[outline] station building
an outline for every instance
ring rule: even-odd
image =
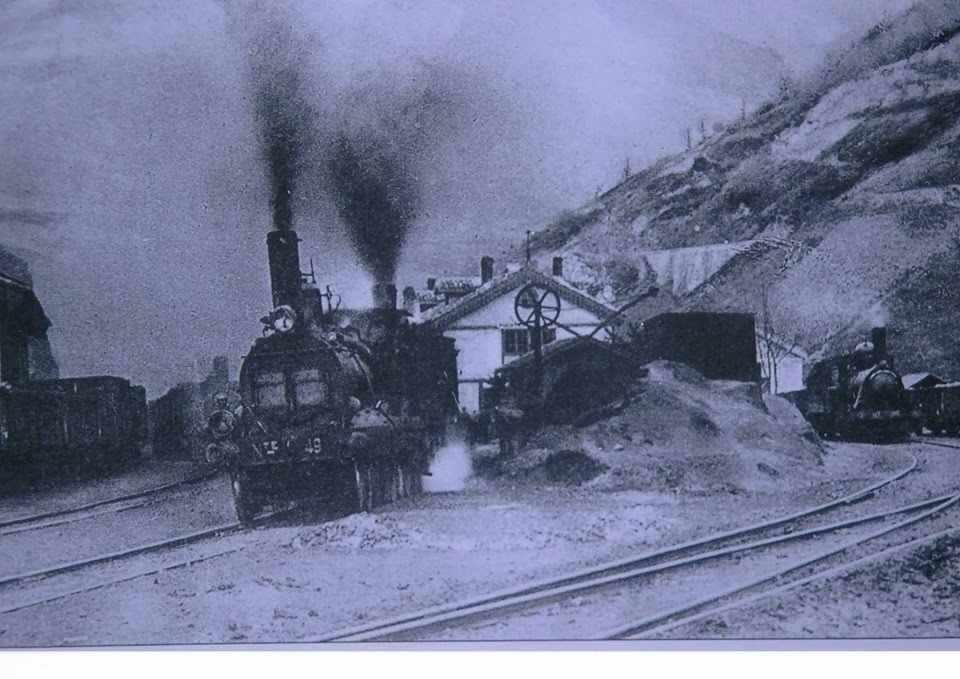
[[[539,271],[531,264],[520,267],[509,267],[505,274],[496,277],[493,272],[494,261],[486,256],[481,262],[481,276],[473,290],[464,291],[465,285],[460,285],[449,298],[430,305],[427,309],[411,309],[415,322],[431,324],[455,340],[458,353],[459,407],[473,415],[484,406],[486,391],[490,386],[498,368],[518,359],[532,350],[531,328],[521,323],[516,312],[517,297],[528,285],[558,301],[559,309],[554,322],[547,324],[541,329],[543,346],[562,339],[588,335],[597,331],[594,336],[598,340],[606,339],[606,328],[598,329],[604,319],[616,312],[613,308],[585,294],[564,280],[561,258],[554,259],[552,276]],[[414,302],[417,298],[410,294],[404,294],[405,302]],[[438,291],[444,288],[435,285],[433,289]],[[442,296],[438,293],[431,301]]]

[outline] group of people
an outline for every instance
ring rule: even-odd
[[[506,454],[513,453],[522,432],[523,413],[515,409],[504,407],[496,407],[491,410],[482,410],[475,415],[471,415],[464,407],[460,412],[458,423],[462,429],[466,443],[472,445],[489,443],[497,439],[501,453]]]
[[[490,442],[494,436],[494,420],[488,411],[482,411],[472,416],[464,407],[460,413],[458,419],[458,423],[462,430],[466,442],[470,445],[485,444]]]

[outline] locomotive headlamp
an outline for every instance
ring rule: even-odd
[[[293,329],[297,316],[296,312],[290,307],[286,305],[281,305],[274,310],[272,324],[273,329],[281,333],[286,333]]]
[[[208,420],[208,429],[212,437],[218,440],[228,437],[232,432],[235,426],[236,420],[234,414],[227,410],[217,410],[211,414]]]

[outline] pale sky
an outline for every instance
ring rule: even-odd
[[[612,185],[627,159],[635,170],[665,154],[682,150],[684,129],[727,121],[767,99],[782,78],[813,69],[827,51],[910,5],[906,0],[585,0],[581,2],[429,2],[366,0],[336,3],[287,2],[256,10],[252,2],[187,0],[50,2],[13,0],[0,9],[0,239],[29,260],[40,300],[54,324],[50,335],[64,375],[117,374],[146,384],[151,394],[206,370],[213,355],[226,354],[234,369],[259,330],[258,320],[269,304],[264,237],[270,226],[270,201],[251,89],[251,65],[272,59],[294,65],[301,74],[312,136],[304,141],[304,171],[293,201],[304,266],[311,256],[321,282],[330,282],[354,303],[368,300],[368,279],[349,246],[318,165],[332,134],[365,127],[401,146],[419,193],[417,213],[400,262],[400,284],[422,284],[424,272],[472,273],[478,259]],[[290,53],[266,55],[254,49],[268,25],[281,25],[294,39]]]

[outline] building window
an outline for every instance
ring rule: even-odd
[[[524,354],[533,349],[530,333],[531,331],[527,329],[506,329],[502,331],[502,346],[504,356],[518,356]],[[545,345],[556,340],[556,332],[555,328],[545,328],[541,330],[542,344]]]
[[[529,337],[527,329],[508,329],[502,331],[502,343],[504,355],[520,355],[528,352]]]

